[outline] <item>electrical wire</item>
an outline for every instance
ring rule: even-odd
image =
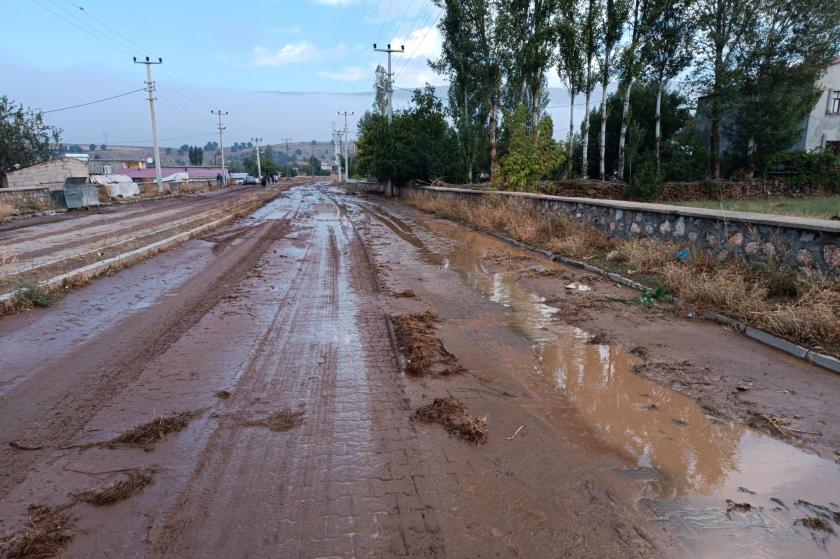
[[[401,69],[395,74],[394,79],[396,79],[405,69],[412,58],[414,54],[418,50],[420,46],[425,40],[430,32],[434,29],[442,14],[443,14],[444,8],[441,8],[437,15],[429,26],[426,32],[421,39],[415,46],[415,47],[405,60],[405,61]]]
[[[97,100],[76,105],[55,109],[44,111],[42,111],[42,114],[52,113],[61,111],[83,107],[118,98],[133,94],[139,92],[146,91],[146,89],[144,88],[139,89],[123,93],[102,99]]]

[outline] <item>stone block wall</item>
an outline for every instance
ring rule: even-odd
[[[77,177],[89,177],[87,163],[76,159],[63,157],[19,169],[5,174],[3,178],[3,188],[13,188],[58,185],[63,185],[66,178]]]
[[[436,194],[477,199],[483,196],[492,195],[516,197],[534,204],[546,215],[561,213],[587,223],[612,236],[623,239],[648,238],[657,242],[669,241],[694,250],[702,250],[722,260],[729,257],[735,257],[756,264],[767,263],[771,258],[791,268],[812,268],[831,276],[840,276],[840,222],[812,219],[683,207],[660,204],[564,197],[524,193],[480,191],[454,188],[428,187],[401,188],[400,194]]]
[[[34,211],[54,209],[59,208],[50,192],[50,188],[46,187],[38,187],[36,188],[26,188],[0,189],[0,203],[8,204],[20,213],[25,213]]]

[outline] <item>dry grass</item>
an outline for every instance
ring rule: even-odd
[[[110,444],[125,444],[139,446],[146,448],[152,448],[154,443],[164,438],[169,434],[183,430],[199,413],[192,411],[187,411],[167,417],[160,416],[146,423],[133,428],[125,433],[110,441]]]
[[[567,217],[542,214],[527,200],[489,196],[474,202],[441,195],[414,195],[407,200],[417,208],[443,217],[470,224],[480,231],[501,233],[527,244],[580,260],[594,260],[607,267],[606,253],[617,251],[610,259],[632,270],[627,273],[645,281],[657,282],[681,300],[683,305],[692,309],[713,311],[732,317],[781,337],[840,355],[840,281],[808,273],[798,274],[772,262],[765,267],[752,269],[739,262],[720,261],[705,253],[695,253],[685,262],[676,262],[675,255],[680,247],[670,243],[655,243],[647,239],[617,240],[604,235],[592,226]]]
[[[148,469],[127,472],[127,478],[114,483],[99,491],[92,490],[84,491],[77,493],[73,496],[76,501],[84,502],[92,504],[96,506],[103,506],[113,504],[126,499],[138,493],[151,483],[154,470]]]
[[[487,438],[487,417],[474,418],[467,412],[463,403],[453,398],[436,398],[432,403],[422,406],[415,411],[414,418],[425,423],[440,423],[451,434],[475,444],[483,444]]]
[[[11,538],[3,550],[5,555],[9,559],[29,559],[53,557],[59,554],[73,537],[64,530],[70,520],[61,507],[55,511],[44,505],[32,505],[29,509],[29,520],[21,533]]]
[[[16,212],[15,208],[7,203],[3,202],[0,202],[0,220],[6,219],[12,215]]]

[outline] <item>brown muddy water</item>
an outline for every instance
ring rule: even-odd
[[[840,465],[736,423],[709,416],[691,398],[635,374],[631,368],[642,361],[623,346],[594,343],[591,334],[556,318],[557,311],[539,294],[523,287],[512,272],[490,272],[482,263],[491,248],[498,248],[498,241],[439,220],[421,217],[422,236],[430,234],[450,248],[433,252],[407,224],[381,208],[363,204],[363,208],[412,245],[428,263],[455,271],[475,291],[505,307],[508,324],[530,341],[539,365],[534,372],[574,406],[594,435],[636,466],[617,472],[622,476],[646,482],[638,504],[650,511],[665,530],[672,534],[686,556],[701,558],[736,557],[840,557],[840,540],[832,533],[802,526],[802,518],[821,517],[832,530],[840,530]]]

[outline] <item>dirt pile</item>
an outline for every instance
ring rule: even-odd
[[[406,359],[406,371],[417,376],[445,376],[465,372],[455,356],[448,351],[435,333],[435,325],[438,318],[429,311],[423,313],[395,316],[390,317],[399,349]]]
[[[32,505],[29,509],[29,520],[21,533],[9,539],[2,549],[4,556],[9,559],[28,559],[52,557],[56,555],[68,544],[72,537],[66,530],[70,520],[66,513],[62,512],[65,507],[54,510],[44,505]]]
[[[77,493],[73,496],[75,500],[99,506],[103,506],[113,504],[126,499],[140,492],[148,485],[152,482],[153,470],[148,469],[128,471],[127,478],[114,483],[99,491],[91,490],[84,491]]]
[[[450,434],[475,444],[482,444],[486,442],[488,430],[487,429],[487,417],[474,418],[468,413],[463,403],[453,398],[436,398],[432,403],[422,406],[415,411],[414,418],[419,421],[426,423],[440,423]]]

